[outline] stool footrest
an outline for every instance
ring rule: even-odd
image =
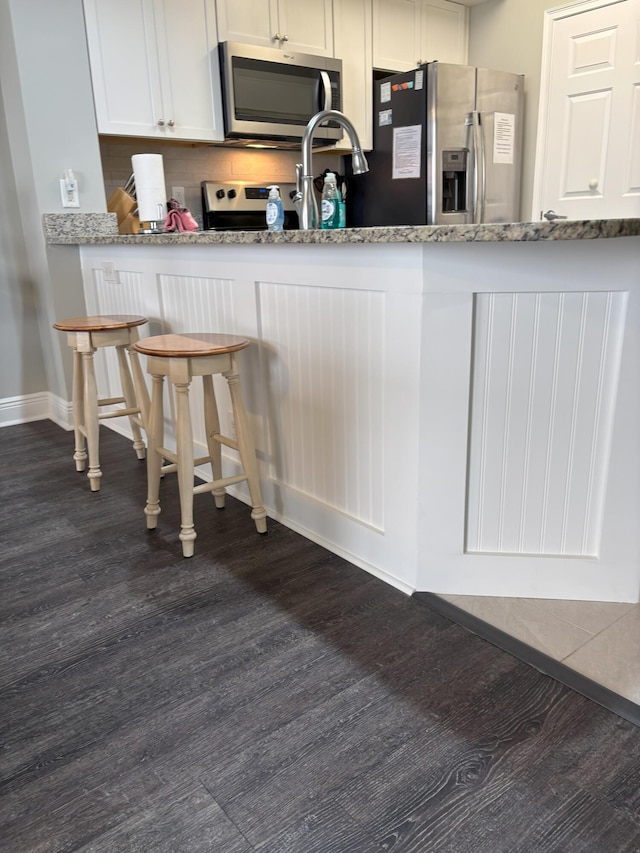
[[[109,405],[120,404],[126,402],[124,396],[109,398],[104,398],[98,399],[98,406],[104,406]]]
[[[239,446],[237,441],[221,434],[215,434],[213,437],[218,443],[239,451]]]
[[[117,417],[128,416],[140,413],[140,409],[132,407],[133,408],[123,408],[116,411],[105,413],[99,413],[98,417],[100,421],[101,420],[113,418]]]
[[[237,475],[232,477],[222,478],[193,487],[193,494],[200,494],[212,491],[221,487],[224,487],[248,480],[247,475]]]

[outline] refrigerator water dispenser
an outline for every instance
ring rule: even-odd
[[[443,150],[442,155],[442,205],[441,209],[442,213],[467,211],[467,177],[468,149],[457,149],[455,150]]]

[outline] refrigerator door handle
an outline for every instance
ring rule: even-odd
[[[486,179],[486,165],[485,156],[484,133],[482,123],[482,114],[478,111],[472,111],[474,146],[473,144],[474,158],[474,185],[473,214],[474,224],[479,224],[483,222],[485,211]]]

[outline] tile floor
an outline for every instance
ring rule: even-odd
[[[442,595],[445,600],[483,620],[635,703],[640,704],[640,604],[489,597],[457,596]]]

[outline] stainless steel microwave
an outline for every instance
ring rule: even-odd
[[[269,48],[232,42],[225,42],[218,45],[222,80],[225,135],[226,140],[274,140],[281,143],[299,143],[310,118],[323,109],[342,109],[342,61],[334,58],[304,54],[291,50]],[[317,128],[314,134],[314,145],[332,144],[342,138],[342,128],[333,122]]]

